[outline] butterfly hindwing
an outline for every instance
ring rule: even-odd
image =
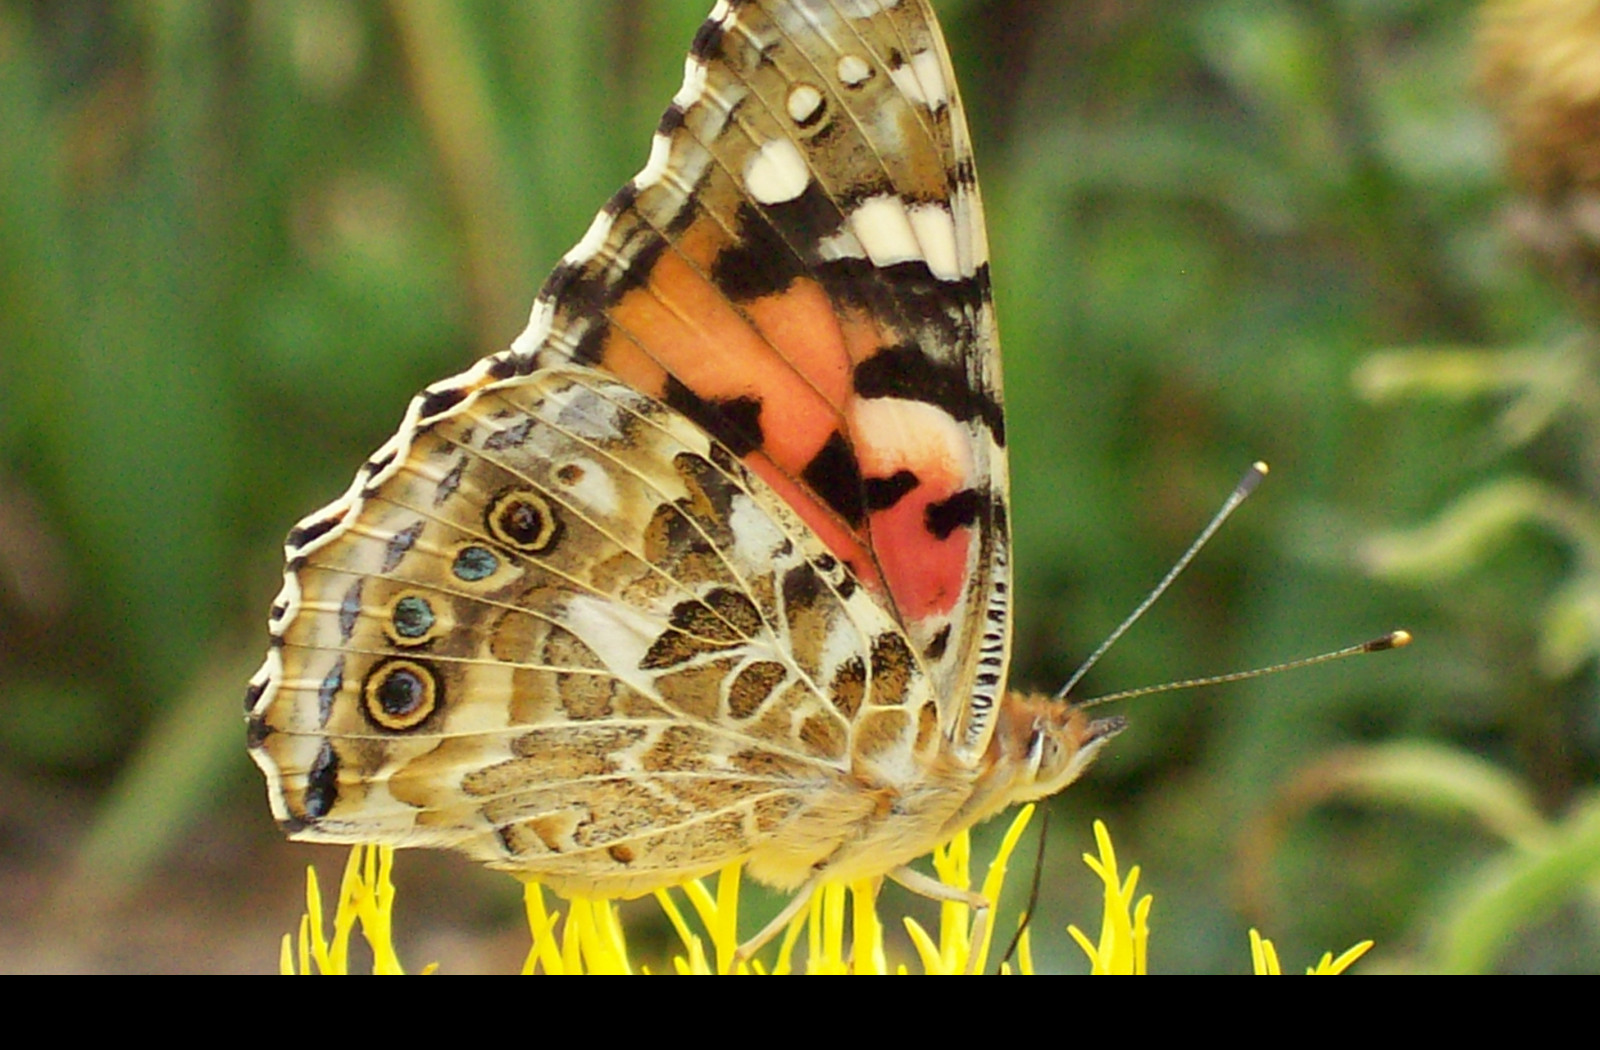
[[[821,543],[727,452],[681,415],[601,374],[568,368],[478,395],[422,434],[359,497],[358,512],[300,547],[294,588],[285,592],[272,694],[251,729],[278,779],[279,817],[312,837],[455,846],[491,863],[530,872],[562,889],[618,893],[675,881],[753,853],[861,769],[904,778],[920,744],[923,762],[937,749],[935,705],[910,660],[891,669],[881,650],[898,632]]]

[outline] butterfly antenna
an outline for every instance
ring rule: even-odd
[[[1210,521],[1156,586],[1137,607],[1098,647],[1079,667],[1056,695],[1056,699],[1063,700],[1101,658],[1161,596],[1236,509],[1258,486],[1269,471],[1268,465],[1257,460],[1248,470]],[[1245,672],[1244,677],[1253,676],[1254,672]],[[1157,687],[1149,691],[1157,691],[1168,687]],[[1308,661],[1317,662],[1330,656]],[[1233,680],[1224,676],[1223,680]]]
[[[1037,850],[1028,898],[1018,922],[1018,927],[997,966],[996,975],[1000,975],[1005,965],[1012,960],[1019,948],[1022,937],[1029,927],[1040,896],[1050,813],[1049,808],[1043,808]]]
[[[1337,650],[1251,670],[1172,682],[1155,686],[1142,687],[1075,702],[1075,707],[1084,708],[1154,694],[1241,681],[1337,660],[1356,655],[1400,648],[1411,644],[1412,636],[1407,630],[1396,630],[1369,641]]]

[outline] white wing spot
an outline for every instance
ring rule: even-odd
[[[804,124],[815,116],[822,106],[823,96],[817,88],[809,84],[802,83],[795,86],[790,92],[786,101],[787,113],[795,123]]]
[[[569,265],[580,265],[596,257],[607,240],[613,225],[613,217],[602,211],[597,214],[581,240],[563,256],[563,262]]]
[[[847,226],[841,228],[835,233],[822,238],[818,244],[818,256],[825,261],[834,261],[842,259],[866,259],[866,251],[853,232]]]
[[[943,203],[932,202],[912,206],[909,210],[910,223],[930,271],[940,280],[953,281],[963,276],[955,228],[950,212]]]
[[[914,55],[911,60],[911,67],[922,87],[926,101],[930,108],[936,111],[946,105],[949,100],[949,89],[945,79],[939,54],[932,50],[924,50]]]
[[[614,676],[648,696],[656,696],[653,680],[647,673],[640,671],[640,665],[664,625],[660,619],[609,598],[575,595],[567,601],[565,626],[604,661]]]
[[[923,89],[912,66],[903,64],[893,67],[889,70],[891,78],[901,93],[912,101],[926,105],[928,101],[924,94]]]
[[[658,133],[652,136],[651,150],[645,165],[633,180],[636,187],[642,189],[656,184],[667,170],[671,159],[671,139]]]
[[[769,571],[774,559],[787,540],[778,524],[748,496],[741,495],[734,498],[728,523],[734,539],[732,553],[741,567],[751,571],[761,571],[764,567]]]
[[[847,54],[840,57],[837,63],[836,71],[839,81],[849,87],[857,87],[869,80],[873,74],[873,68],[867,61],[855,54]]]
[[[530,357],[537,352],[550,332],[554,317],[554,304],[540,297],[535,299],[531,310],[528,324],[512,343],[510,349],[515,356]]]
[[[922,402],[896,398],[855,399],[850,410],[851,433],[858,436],[857,453],[863,472],[875,476],[891,476],[899,470],[908,469],[930,479],[943,476],[962,488],[974,484],[978,477],[971,432],[941,408]]]
[[[917,239],[902,200],[893,194],[886,194],[864,200],[850,216],[850,227],[875,266],[885,267],[899,263],[919,260],[923,258]]]
[[[818,661],[824,679],[832,679],[839,669],[852,659],[863,656],[867,647],[858,627],[853,624],[850,615],[835,617],[827,627]]]
[[[687,110],[699,101],[706,87],[708,71],[705,65],[691,55],[686,59],[684,80],[672,101],[681,108]]]
[[[803,193],[810,180],[810,174],[804,159],[795,145],[786,139],[773,139],[762,145],[747,161],[743,175],[745,188],[756,201],[765,205],[775,205],[793,200]]]
[[[614,480],[600,463],[584,458],[569,460],[554,474],[566,490],[593,512],[604,517],[615,517],[622,512],[619,494]]]
[[[982,224],[982,214],[974,188],[964,183],[958,183],[952,192],[950,205],[957,233],[959,250],[963,274],[974,274],[980,266],[988,262],[986,240]]]

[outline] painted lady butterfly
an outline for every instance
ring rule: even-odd
[[[917,882],[902,866],[972,823],[1070,784],[1121,724],[1051,700],[1004,692],[1011,637],[1007,474],[1000,370],[983,221],[969,138],[945,46],[926,0],[721,0],[694,39],[683,85],[661,120],[646,167],[613,197],[538,294],[527,330],[509,347],[415,397],[397,434],[369,459],[346,494],[289,533],[285,584],[270,613],[271,651],[247,692],[249,750],[266,775],[274,816],[297,839],[449,847],[569,894],[632,896],[743,860],[754,877],[783,889],[885,874]]]

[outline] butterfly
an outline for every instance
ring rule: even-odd
[[[757,880],[806,895],[822,882],[888,875],[938,895],[905,864],[1008,805],[1053,794],[1075,779],[1124,723],[1004,689],[1011,642],[1008,482],[1000,365],[983,218],[969,135],[944,40],[926,0],[721,0],[693,39],[683,83],[658,125],[646,166],[612,198],[540,290],[527,328],[508,349],[424,390],[341,498],[300,522],[287,537],[285,583],[269,615],[270,653],[246,692],[248,749],[266,776],[273,815],[294,839],[452,848],[566,894],[634,896],[742,861]]]

